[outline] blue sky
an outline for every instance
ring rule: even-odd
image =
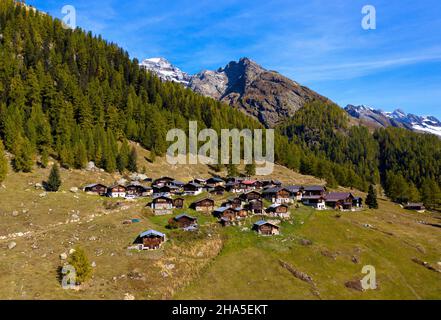
[[[77,25],[118,44],[139,60],[149,57],[163,56],[186,72],[195,73],[204,69],[216,69],[242,57],[249,57],[266,68],[278,71],[296,81],[308,86],[343,106],[347,104],[366,104],[389,111],[399,107],[408,112],[423,115],[430,114],[441,118],[441,0],[412,1],[408,0],[273,0],[269,1],[251,0],[153,0],[135,1],[99,0],[28,0],[27,3],[62,19],[61,9],[65,5],[72,5],[76,8]],[[377,30],[365,30],[361,27],[362,15],[361,10],[364,5],[372,5],[376,8]]]

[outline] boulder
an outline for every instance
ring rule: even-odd
[[[70,187],[70,192],[75,193],[76,193],[80,190],[76,187],[72,187],[71,189]]]
[[[135,296],[131,294],[127,293],[126,293],[124,297],[124,300],[128,301],[132,301],[135,300]]]
[[[61,261],[62,260],[66,260],[67,258],[67,254],[65,253],[61,253],[60,256]]]
[[[86,168],[87,171],[94,171],[96,168],[95,163],[92,161],[91,161],[87,163]]]
[[[17,245],[16,242],[13,241],[9,243],[7,247],[8,247],[9,251],[10,250],[14,249]]]

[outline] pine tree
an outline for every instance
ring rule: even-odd
[[[68,260],[68,264],[74,267],[76,276],[76,284],[80,285],[88,280],[92,275],[93,270],[90,263],[88,258],[85,252],[82,248],[77,247],[73,253],[70,256]]]
[[[0,182],[3,182],[6,177],[8,169],[8,164],[7,159],[5,155],[5,152],[2,140],[0,138]]]
[[[129,155],[130,151],[129,146],[127,140],[124,139],[124,140],[121,145],[116,161],[117,163],[117,168],[120,173],[121,173],[127,168],[128,164]]]
[[[439,186],[435,180],[428,178],[424,180],[422,187],[422,200],[425,206],[430,209],[435,209],[440,207],[441,205],[441,190]]]
[[[24,138],[17,142],[15,156],[13,160],[13,166],[15,171],[20,172],[20,171],[25,172],[30,172],[32,171],[33,163],[33,151],[32,146],[28,140],[27,138]]]
[[[252,176],[256,175],[256,166],[255,162],[254,162],[250,164],[246,164],[245,167],[245,172],[247,176]]]
[[[132,147],[132,148],[129,155],[128,159],[128,163],[127,168],[130,172],[136,172],[138,171],[137,164],[137,152],[135,148],[136,147]]]
[[[59,189],[61,185],[61,179],[59,169],[57,164],[54,164],[51,170],[46,186],[47,191],[53,192],[57,192]]]
[[[326,181],[327,183],[327,187],[332,189],[338,187],[338,183],[336,179],[335,178],[334,174],[331,172],[330,171],[327,175]]]
[[[378,209],[378,205],[377,196],[375,189],[373,185],[370,185],[369,188],[368,195],[367,195],[365,203],[367,204],[370,209]]]
[[[238,173],[237,165],[233,164],[228,164],[227,167],[227,173],[228,177],[235,177],[239,174]]]
[[[41,157],[40,162],[42,168],[47,168],[49,159],[49,153],[47,149],[48,148],[44,148],[41,153]]]

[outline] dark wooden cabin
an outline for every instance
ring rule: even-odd
[[[280,232],[280,227],[273,224],[263,220],[260,221],[256,222],[253,226],[253,230],[257,232],[262,235],[278,235]]]
[[[97,183],[99,184],[91,184],[84,187],[84,191],[96,194],[102,196],[106,195],[107,191],[107,186]]]
[[[199,211],[210,212],[214,210],[215,201],[212,199],[206,198],[193,202],[190,206],[191,208],[197,211]]]
[[[143,250],[152,250],[159,249],[164,242],[166,241],[166,237],[163,233],[153,230],[149,230],[140,234],[134,242],[134,244],[138,246],[138,249]]]

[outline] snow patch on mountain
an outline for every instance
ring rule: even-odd
[[[184,86],[188,86],[191,79],[191,76],[181,70],[173,65],[167,60],[164,58],[156,57],[158,58],[150,58],[146,59],[140,63],[140,66],[154,73],[159,76],[162,80],[167,81],[171,81],[183,84]]]
[[[430,133],[441,137],[441,122],[436,117],[430,116],[419,116],[412,114],[408,114],[401,109],[397,109],[392,112],[387,112],[363,105],[358,106],[348,105],[345,109],[352,117],[384,127],[392,126],[405,128],[412,131]]]

